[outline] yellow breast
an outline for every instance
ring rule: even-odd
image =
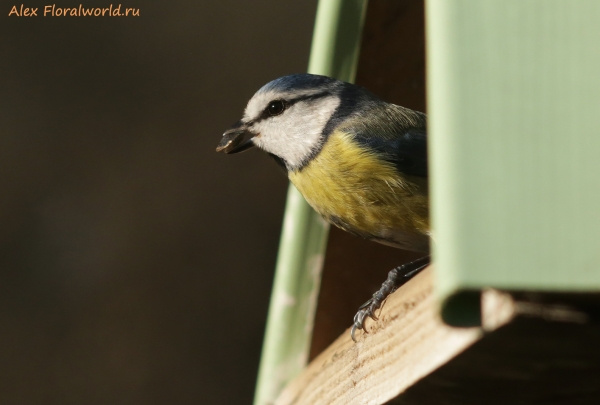
[[[392,164],[381,159],[375,154],[361,147],[352,140],[352,135],[336,130],[330,136],[320,153],[307,165],[301,170],[289,173],[289,178],[313,208],[327,219],[346,230],[369,237],[386,239],[395,232],[427,234],[429,230],[428,211],[427,180],[410,176],[402,176]]]

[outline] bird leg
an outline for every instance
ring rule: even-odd
[[[425,256],[419,259],[399,266],[395,268],[388,273],[388,277],[379,290],[373,294],[372,298],[359,307],[359,309],[354,318],[354,323],[351,332],[352,339],[356,342],[355,333],[357,329],[363,329],[367,317],[377,320],[375,311],[380,308],[387,297],[413,277],[429,264],[431,260],[430,256]]]

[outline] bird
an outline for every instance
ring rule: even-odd
[[[234,154],[256,147],[268,153],[285,171],[290,180],[312,208],[330,223],[357,236],[393,247],[424,253],[422,258],[392,269],[379,290],[360,307],[354,318],[351,337],[356,342],[355,331],[363,329],[367,318],[377,319],[375,312],[389,295],[430,263],[430,237],[426,114],[383,101],[364,88],[326,76],[303,73],[288,75],[275,79],[260,88],[248,102],[241,119],[223,134],[216,150],[228,154]]]

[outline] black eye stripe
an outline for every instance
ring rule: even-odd
[[[287,101],[288,106],[290,106],[298,102],[302,101],[318,99],[327,96],[331,94],[328,92],[322,92],[320,93],[313,94],[311,95],[307,95],[295,98]]]
[[[327,91],[323,92],[314,94],[301,96],[296,98],[286,100],[280,99],[272,100],[263,111],[259,117],[247,123],[248,126],[261,121],[272,117],[273,115],[269,113],[268,109],[270,104],[276,101],[282,101],[285,105],[285,110],[297,103],[302,101],[313,100],[317,99],[331,95],[331,93]]]

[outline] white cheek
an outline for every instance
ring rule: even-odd
[[[323,129],[339,104],[339,98],[332,96],[313,102],[300,102],[294,105],[282,115],[256,123],[253,127],[253,131],[261,135],[254,140],[257,146],[284,159],[292,167],[299,167],[320,145]]]

